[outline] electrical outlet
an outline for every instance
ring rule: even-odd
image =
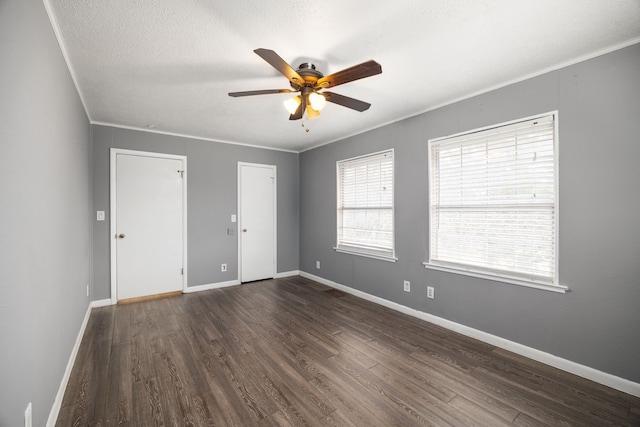
[[[316,261],[316,269],[320,269],[320,261]]]
[[[410,281],[406,281],[405,279],[404,284],[404,291],[406,292],[410,292]]]
[[[227,270],[227,264],[221,264],[221,270],[222,272],[226,272]]]
[[[24,427],[32,427],[32,404],[30,401],[24,413]]]
[[[427,298],[432,299],[434,299],[435,298],[434,293],[434,287],[430,286],[427,286]]]

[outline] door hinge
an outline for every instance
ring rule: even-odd
[[[181,174],[181,178],[184,178],[184,172],[186,171],[182,170],[178,170],[177,172]]]
[[[184,275],[184,268],[181,268],[181,275]]]

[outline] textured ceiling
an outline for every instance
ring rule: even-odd
[[[387,1],[339,0],[304,2],[297,0],[250,1],[246,0],[44,0],[91,122],[148,130],[148,125],[155,125],[155,131],[285,150],[300,151],[387,124],[428,110],[485,91],[640,41],[640,0],[401,0]],[[371,109],[361,113],[329,103],[318,119],[304,121],[310,132],[305,132],[300,121],[289,121],[281,102],[292,95],[282,94],[232,98],[226,94],[231,91],[289,88],[288,81],[252,51],[257,48],[273,49],[295,69],[302,62],[312,62],[326,75],[374,58],[382,66],[383,74],[334,87],[331,91],[372,103]]]

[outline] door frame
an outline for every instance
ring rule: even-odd
[[[274,223],[273,221],[274,239],[274,259],[272,277],[275,278],[277,274],[277,192],[277,165],[272,165],[244,162],[239,161],[237,164],[237,214],[238,212],[237,225],[238,259],[238,281],[242,284],[242,232],[239,227],[242,223],[241,196],[241,166],[257,167],[271,169],[274,177],[273,195]]]
[[[187,156],[179,155],[114,148],[110,148],[110,228],[109,232],[110,252],[110,273],[111,295],[111,304],[117,304],[117,246],[115,242],[117,231],[116,227],[117,223],[116,213],[117,211],[117,187],[116,183],[117,179],[117,155],[126,155],[157,158],[176,160],[181,160],[183,165],[182,196],[182,210],[183,220],[182,239],[183,253],[182,261],[183,265],[182,286],[182,291],[185,292],[187,285],[187,263],[188,259],[187,254],[187,164]]]

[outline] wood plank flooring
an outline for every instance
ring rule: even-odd
[[[640,426],[640,399],[536,362],[299,277],[293,277],[136,303],[93,309],[62,404],[56,426],[416,426]]]

